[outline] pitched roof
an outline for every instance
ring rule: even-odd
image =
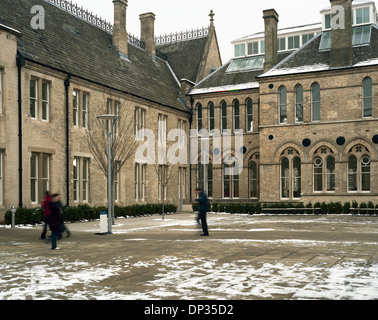
[[[181,41],[157,46],[157,50],[163,53],[167,58],[172,69],[176,75],[179,80],[184,78],[189,80],[193,82],[196,82],[197,77],[199,70],[200,65],[205,48],[207,42],[208,36],[204,37],[185,41]]]
[[[200,82],[190,91],[190,94],[197,94],[215,92],[219,92],[251,89],[255,88],[259,88],[258,76],[264,73],[262,69],[249,70],[244,71],[228,72],[229,67],[232,61],[240,60],[242,59],[235,59],[229,61]],[[279,53],[278,57],[280,61],[287,57],[288,53]]]
[[[154,59],[144,50],[129,44],[129,53],[128,60],[121,58],[113,43],[111,34],[43,0],[0,0],[0,23],[17,30],[22,34],[18,41],[18,50],[26,59],[93,82],[155,102],[162,105],[182,110],[187,110],[179,101],[180,87],[166,62],[158,58]],[[35,5],[42,5],[45,11],[45,30],[34,30],[30,24],[32,18],[31,9]]]
[[[319,50],[323,32],[320,33],[305,45],[300,48],[267,72],[259,77],[275,76],[291,74],[304,73],[330,70],[330,50]],[[368,45],[353,46],[352,49],[353,54],[352,67],[358,67],[372,65],[378,65],[378,29],[377,25],[372,25],[371,32],[370,44]]]

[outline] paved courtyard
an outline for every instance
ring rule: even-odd
[[[164,221],[158,216],[124,219],[118,219],[113,229],[114,234],[109,236],[99,236],[99,221],[68,224],[73,236],[57,242],[61,250],[52,252],[49,242],[38,239],[42,227],[18,227],[14,230],[0,225],[0,300],[30,299],[103,300],[193,300],[206,299],[237,300],[326,299],[352,299],[365,300],[378,299],[378,217],[345,215],[323,216],[307,215],[295,216],[208,214],[210,237],[200,237],[200,231],[194,220],[195,214],[176,214],[166,216]]]

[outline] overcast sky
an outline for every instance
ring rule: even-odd
[[[226,0],[192,0],[188,1],[176,0],[128,0],[127,19],[127,31],[136,36],[140,37],[140,26],[139,15],[148,12],[152,12],[156,15],[155,30],[156,36],[208,26],[210,22],[209,14],[212,9],[215,14],[215,25],[223,63],[227,62],[232,56],[232,50],[231,41],[265,29],[262,17],[263,10],[273,8],[279,13],[279,28],[289,27],[321,22],[320,10],[330,7],[330,0],[324,0]],[[113,23],[113,5],[112,0],[74,0],[72,1]]]

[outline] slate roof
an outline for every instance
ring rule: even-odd
[[[197,94],[238,90],[245,90],[259,87],[259,82],[260,78],[271,76],[276,76],[330,70],[330,50],[319,51],[322,34],[321,32],[307,43],[297,50],[291,53],[279,53],[278,56],[280,62],[265,74],[262,70],[255,70],[235,72],[226,72],[231,62],[231,60],[196,85],[190,92],[190,94]],[[353,46],[353,67],[358,67],[370,65],[378,65],[378,25],[372,25],[370,45]]]
[[[162,105],[181,110],[187,110],[179,101],[180,87],[166,62],[159,58],[155,60],[144,50],[129,44],[129,61],[121,58],[112,41],[112,35],[43,0],[0,0],[0,23],[17,30],[22,34],[18,42],[18,50],[26,59],[90,81],[122,91]],[[30,13],[33,5],[41,5],[45,10],[45,30],[32,30],[30,23],[34,15]]]
[[[322,34],[320,33],[305,45],[300,48],[263,75],[261,77],[303,73],[330,70],[330,50],[319,50]],[[353,46],[352,50],[353,52],[352,67],[359,67],[369,65],[378,65],[378,29],[377,25],[372,25],[371,30],[370,45]]]
[[[204,51],[208,39],[207,35],[206,37],[166,44],[155,47],[166,56],[172,69],[176,75],[179,81],[184,78],[196,83],[197,76]]]
[[[219,92],[233,90],[243,90],[255,88],[259,88],[258,80],[258,76],[264,73],[262,69],[236,72],[227,72],[229,66],[232,60],[230,60],[225,64],[212,73],[207,77],[198,83],[190,92],[190,94],[197,94],[207,92]],[[289,53],[279,53],[278,57],[280,61],[287,57]]]

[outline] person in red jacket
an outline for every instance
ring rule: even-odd
[[[51,212],[50,205],[51,199],[51,195],[49,191],[46,191],[45,196],[45,197],[42,202],[41,205],[43,212],[44,225],[42,235],[41,233],[40,239],[46,239],[47,225],[47,218],[50,214]]]

